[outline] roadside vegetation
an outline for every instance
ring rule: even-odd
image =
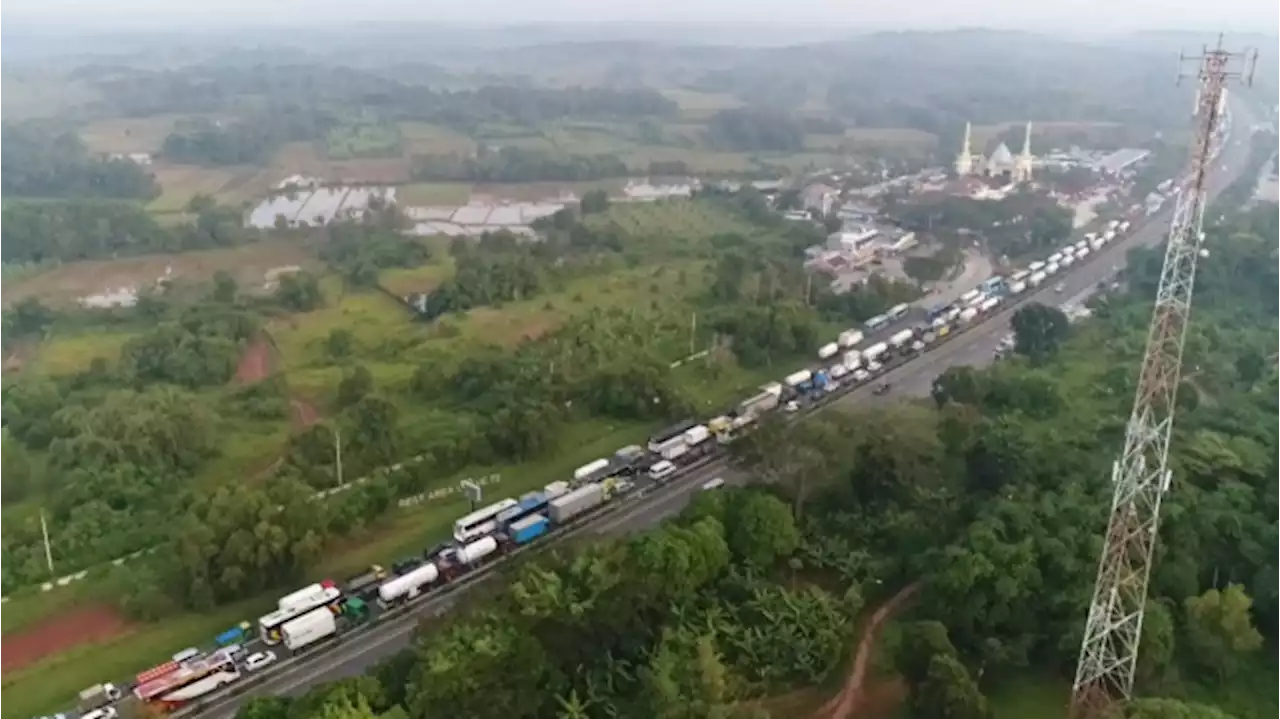
[[[516,570],[505,590],[424,625],[413,647],[381,663],[366,675],[318,687],[302,697],[253,699],[240,710],[241,719],[329,717],[768,717],[775,704],[794,716],[796,691],[838,683],[870,609],[914,585],[881,637],[870,682],[892,687],[882,715],[961,718],[1065,716],[1066,687],[1074,664],[1110,499],[1109,462],[1120,444],[1159,270],[1159,250],[1136,250],[1128,288],[1093,300],[1094,318],[1072,329],[1053,321],[1054,309],[1031,306],[1018,315],[1018,355],[989,369],[951,368],[938,378],[932,399],[911,407],[765,426],[733,448],[738,461],[768,482],[765,486],[703,493],[676,519],[642,535],[566,549]],[[1201,269],[1172,460],[1176,483],[1167,498],[1140,659],[1138,697],[1126,717],[1274,717],[1276,665],[1262,647],[1276,639],[1276,363],[1276,209],[1273,204],[1211,230],[1213,253]]]

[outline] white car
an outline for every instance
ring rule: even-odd
[[[859,369],[854,371],[854,377],[855,381],[860,382],[865,382],[870,378],[870,374],[867,370],[863,369]]]
[[[192,647],[181,651],[173,655],[172,660],[177,663],[181,663],[199,656],[203,653],[200,649]]]
[[[724,478],[716,477],[703,484],[701,488],[704,491],[708,491],[718,489],[725,485]]]
[[[245,669],[251,671],[256,671],[266,667],[275,662],[277,658],[273,651],[269,651],[254,653],[245,659],[244,664]]]
[[[883,368],[883,365],[880,363],[875,361],[871,361],[868,366],[867,369],[873,374],[879,373]]]

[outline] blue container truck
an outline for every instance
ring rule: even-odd
[[[544,515],[536,514],[524,518],[511,524],[508,529],[508,536],[518,545],[524,545],[546,534],[549,528],[549,521]]]
[[[242,622],[241,624],[226,631],[218,635],[215,639],[215,643],[220,647],[224,647],[236,644],[243,644],[248,636],[252,626],[247,622]]]
[[[814,391],[818,393],[822,393],[827,391],[830,385],[829,377],[825,371],[819,371],[814,373],[812,381]]]

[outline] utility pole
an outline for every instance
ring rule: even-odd
[[[691,318],[690,342],[689,345],[689,355],[692,356],[697,352],[696,345],[697,313],[693,312]]]
[[[335,426],[334,431],[334,443],[335,463],[338,486],[340,487],[344,485],[343,475],[342,454],[340,434],[339,428]]]
[[[51,547],[46,520],[43,510],[40,510],[40,520],[47,565],[49,571],[51,576],[55,573],[51,551]]]
[[[1118,716],[1120,705],[1131,698],[1162,497],[1169,490],[1172,478],[1167,462],[1197,261],[1202,252],[1204,211],[1207,203],[1207,177],[1214,150],[1214,141],[1225,107],[1222,96],[1227,79],[1242,78],[1251,84],[1257,53],[1251,52],[1242,71],[1231,72],[1229,64],[1247,56],[1223,51],[1220,37],[1217,47],[1193,58],[1197,63],[1196,131],[1183,189],[1173,213],[1159,286],[1132,411],[1127,423],[1123,450],[1112,469],[1113,503],[1077,665],[1069,712],[1071,719],[1089,719]]]

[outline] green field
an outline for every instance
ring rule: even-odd
[[[361,120],[342,125],[330,131],[325,139],[325,153],[330,160],[365,158],[396,157],[402,153],[402,139],[399,127],[393,124],[382,122]]]

